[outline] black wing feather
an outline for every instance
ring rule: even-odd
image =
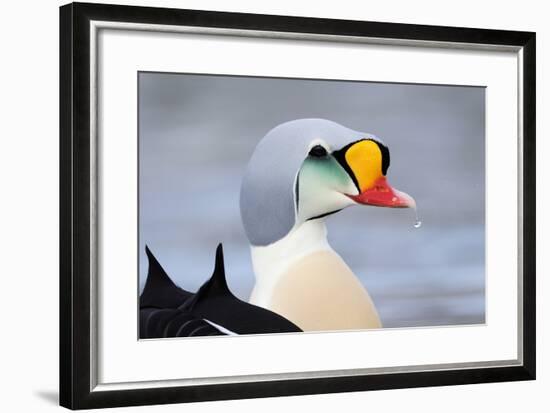
[[[149,268],[147,281],[140,299],[140,338],[152,338],[198,336],[223,335],[224,333],[212,325],[208,321],[237,334],[254,334],[296,332],[303,331],[287,319],[269,310],[245,302],[236,297],[229,289],[225,274],[222,244],[219,244],[216,251],[215,267],[211,278],[202,285],[195,295],[176,286],[147,247],[146,250],[149,261]]]

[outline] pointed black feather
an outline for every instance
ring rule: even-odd
[[[267,333],[300,332],[300,328],[285,318],[273,312],[238,299],[229,289],[226,281],[222,245],[219,244],[216,251],[216,257],[214,271],[212,277],[202,285],[196,294],[178,308],[183,311],[190,313],[197,317],[206,319],[237,334],[260,334]]]
[[[213,274],[210,279],[205,282],[199,289],[196,294],[195,294],[179,307],[180,310],[192,311],[205,300],[215,297],[227,297],[229,296],[237,299],[230,291],[226,281],[224,263],[222,243],[219,243],[216,249],[215,262]]]
[[[150,307],[159,308],[176,308],[190,298],[193,294],[178,287],[172,281],[148,247],[146,245],[146,252],[149,264],[148,274],[145,286],[140,298],[140,308]]]

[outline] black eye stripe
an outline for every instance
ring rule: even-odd
[[[328,155],[327,151],[323,146],[319,145],[316,145],[312,147],[309,152],[309,155],[313,157],[324,157]]]

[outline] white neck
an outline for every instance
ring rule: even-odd
[[[315,219],[300,224],[291,230],[288,235],[272,244],[265,246],[251,246],[251,255],[253,268],[256,279],[256,286],[250,299],[251,303],[258,305],[266,305],[265,300],[267,299],[262,292],[269,292],[288,267],[301,258],[314,252],[321,251],[332,250],[327,240],[327,232],[324,219]]]

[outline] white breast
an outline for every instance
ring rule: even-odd
[[[377,328],[381,326],[378,315],[371,299],[364,287],[337,253],[332,250],[326,239],[326,229],[322,220],[307,221],[283,239],[267,247],[252,247],[253,266],[256,276],[256,282],[250,302],[276,312],[290,320],[306,331]]]
[[[273,289],[279,280],[292,265],[306,256],[318,251],[332,251],[326,237],[327,232],[323,220],[315,220],[306,222],[290,232],[286,237],[268,246],[251,247],[251,254],[252,264],[256,279],[256,283],[249,301],[253,304],[267,308],[272,294]]]

